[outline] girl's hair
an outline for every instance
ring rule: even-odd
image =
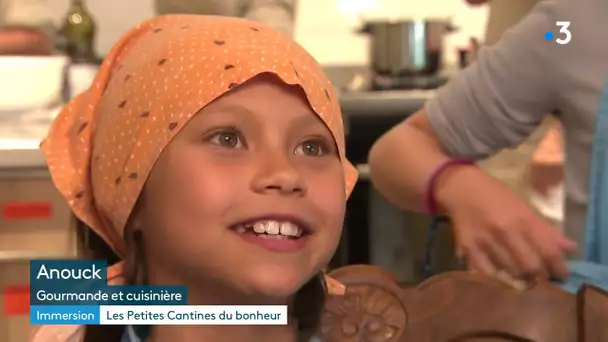
[[[292,311],[292,315],[298,322],[299,342],[308,342],[318,329],[325,300],[326,288],[322,274],[318,274],[301,288],[295,295]],[[128,253],[125,257],[124,264],[124,277],[126,285],[146,285],[147,273],[147,267],[144,261],[144,254],[141,231],[127,228],[125,232],[125,241]],[[107,260],[110,266],[120,260],[110,247],[93,230],[80,220],[75,217],[75,224],[78,241],[78,248],[80,256],[87,259],[98,259]],[[120,342],[125,331],[125,326],[95,325],[87,325],[85,329],[83,342]]]

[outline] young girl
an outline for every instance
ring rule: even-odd
[[[260,24],[240,19],[204,16],[176,15],[155,18],[138,26],[121,39],[107,57],[90,89],[77,97],[59,114],[42,146],[54,182],[78,218],[106,243],[123,261],[107,271],[112,284],[188,285],[190,305],[288,304],[293,315],[288,326],[157,326],[144,328],[99,326],[44,326],[34,334],[34,341],[186,341],[308,341],[316,329],[326,289],[322,271],[337,247],[343,221],[346,199],[356,180],[356,171],[345,159],[343,128],[338,100],[320,66],[295,42]],[[330,292],[343,291],[339,284],[328,283]]]

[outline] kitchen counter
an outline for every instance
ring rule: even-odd
[[[405,116],[421,108],[426,101],[433,96],[434,91],[384,91],[372,92],[366,91],[342,93],[339,99],[346,122],[350,119],[372,118],[378,116]],[[7,171],[26,168],[28,169],[45,168],[45,163],[42,153],[38,150],[39,143],[48,128],[39,125],[29,133],[15,134],[15,129],[6,129],[7,125],[3,125],[4,129],[0,130],[0,171]]]

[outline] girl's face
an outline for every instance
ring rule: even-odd
[[[227,300],[220,293],[231,293],[229,300],[241,302],[246,298],[276,302],[285,300],[328,263],[336,248],[341,234],[346,200],[342,165],[331,133],[308,105],[301,90],[284,85],[272,76],[259,76],[208,105],[187,124],[161,155],[146,184],[144,199],[134,218],[135,228],[142,229],[152,283],[190,285],[190,298],[210,296],[219,302]]]

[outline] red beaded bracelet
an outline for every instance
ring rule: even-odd
[[[458,165],[475,165],[475,161],[467,159],[448,159],[437,166],[428,179],[426,187],[425,198],[425,209],[429,215],[434,216],[438,214],[438,208],[437,203],[435,197],[435,190],[436,182],[439,177],[445,170],[451,166]]]

